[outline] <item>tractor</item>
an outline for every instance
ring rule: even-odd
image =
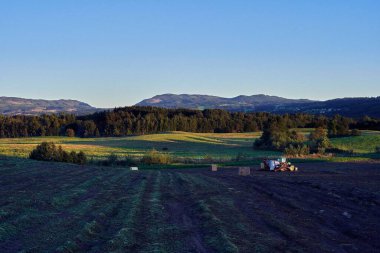
[[[282,157],[281,158],[275,159],[264,159],[262,163],[261,164],[261,169],[267,171],[282,172],[287,171],[294,172],[298,171],[298,168],[293,165],[289,162],[287,162],[286,158]]]

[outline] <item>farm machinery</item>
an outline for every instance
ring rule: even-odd
[[[298,171],[298,168],[293,165],[289,162],[287,162],[286,158],[282,157],[281,158],[275,159],[264,159],[262,163],[261,164],[261,169],[267,171],[282,172],[287,171],[294,172]]]

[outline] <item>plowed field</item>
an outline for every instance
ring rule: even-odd
[[[237,168],[225,168],[213,173],[208,168],[190,169],[150,170],[133,172],[123,169],[88,167],[51,163],[35,162],[2,158],[0,170],[0,252],[217,252],[374,252],[380,248],[380,163],[312,163],[299,165],[301,171],[297,173],[273,173],[256,171],[247,177],[237,176]]]

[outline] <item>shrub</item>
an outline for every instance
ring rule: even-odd
[[[125,157],[124,159],[113,153],[112,153],[104,160],[97,163],[103,166],[135,166],[138,164],[130,157]]]
[[[285,154],[289,156],[299,156],[308,155],[310,152],[310,150],[308,146],[303,144],[295,143],[291,144],[289,144],[285,149]]]
[[[79,164],[83,165],[87,162],[87,158],[84,152],[80,151],[81,152],[77,153],[73,151],[69,153],[63,150],[61,146],[57,147],[54,143],[48,142],[44,142],[39,145],[30,153],[29,158],[31,159],[43,161],[49,161],[62,162]]]
[[[378,146],[375,148],[375,152],[379,154],[380,154],[380,146]]]
[[[149,164],[169,164],[171,161],[172,160],[169,154],[165,153],[161,153],[154,149],[153,149],[145,155],[142,159],[142,163]]]

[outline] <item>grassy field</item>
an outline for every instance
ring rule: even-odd
[[[261,157],[275,155],[279,155],[279,152],[256,150],[252,150],[253,141],[260,136],[260,132],[252,133],[232,133],[224,134],[202,133],[171,132],[167,133],[115,138],[79,138],[57,137],[22,138],[6,139],[0,139],[0,155],[19,157],[26,157],[36,145],[44,141],[53,142],[61,145],[65,150],[84,151],[90,158],[99,159],[106,157],[113,153],[121,157],[140,157],[153,149],[158,151],[167,152],[175,158],[182,159],[199,159],[210,158],[218,160],[227,160],[236,158],[239,155],[249,158]]]
[[[380,147],[380,133],[378,132],[371,131],[367,131],[362,134],[362,136],[349,137],[335,138],[331,139],[331,141],[334,147],[339,148],[345,150],[352,150],[356,153],[362,153],[360,154],[370,153],[374,153],[376,148],[376,147]]]
[[[27,157],[34,147],[44,141],[53,142],[62,146],[65,150],[72,151],[84,151],[90,159],[97,160],[104,159],[113,153],[121,157],[128,157],[137,158],[142,156],[153,149],[162,152],[168,152],[177,162],[185,161],[199,163],[206,160],[223,162],[235,160],[238,156],[240,160],[251,160],[257,158],[272,156],[278,156],[282,154],[278,152],[259,150],[254,150],[252,147],[253,142],[260,136],[261,132],[247,133],[198,133],[176,132],[170,132],[166,133],[115,138],[79,138],[57,137],[22,138],[4,139],[0,139],[0,155],[23,158]],[[353,150],[355,154],[353,157],[334,157],[329,160],[334,161],[367,160],[379,156],[374,154],[376,146],[380,146],[380,132],[372,131],[363,131],[361,136],[336,138],[331,139],[332,146],[344,150]],[[313,129],[303,129],[298,131],[306,135]]]

